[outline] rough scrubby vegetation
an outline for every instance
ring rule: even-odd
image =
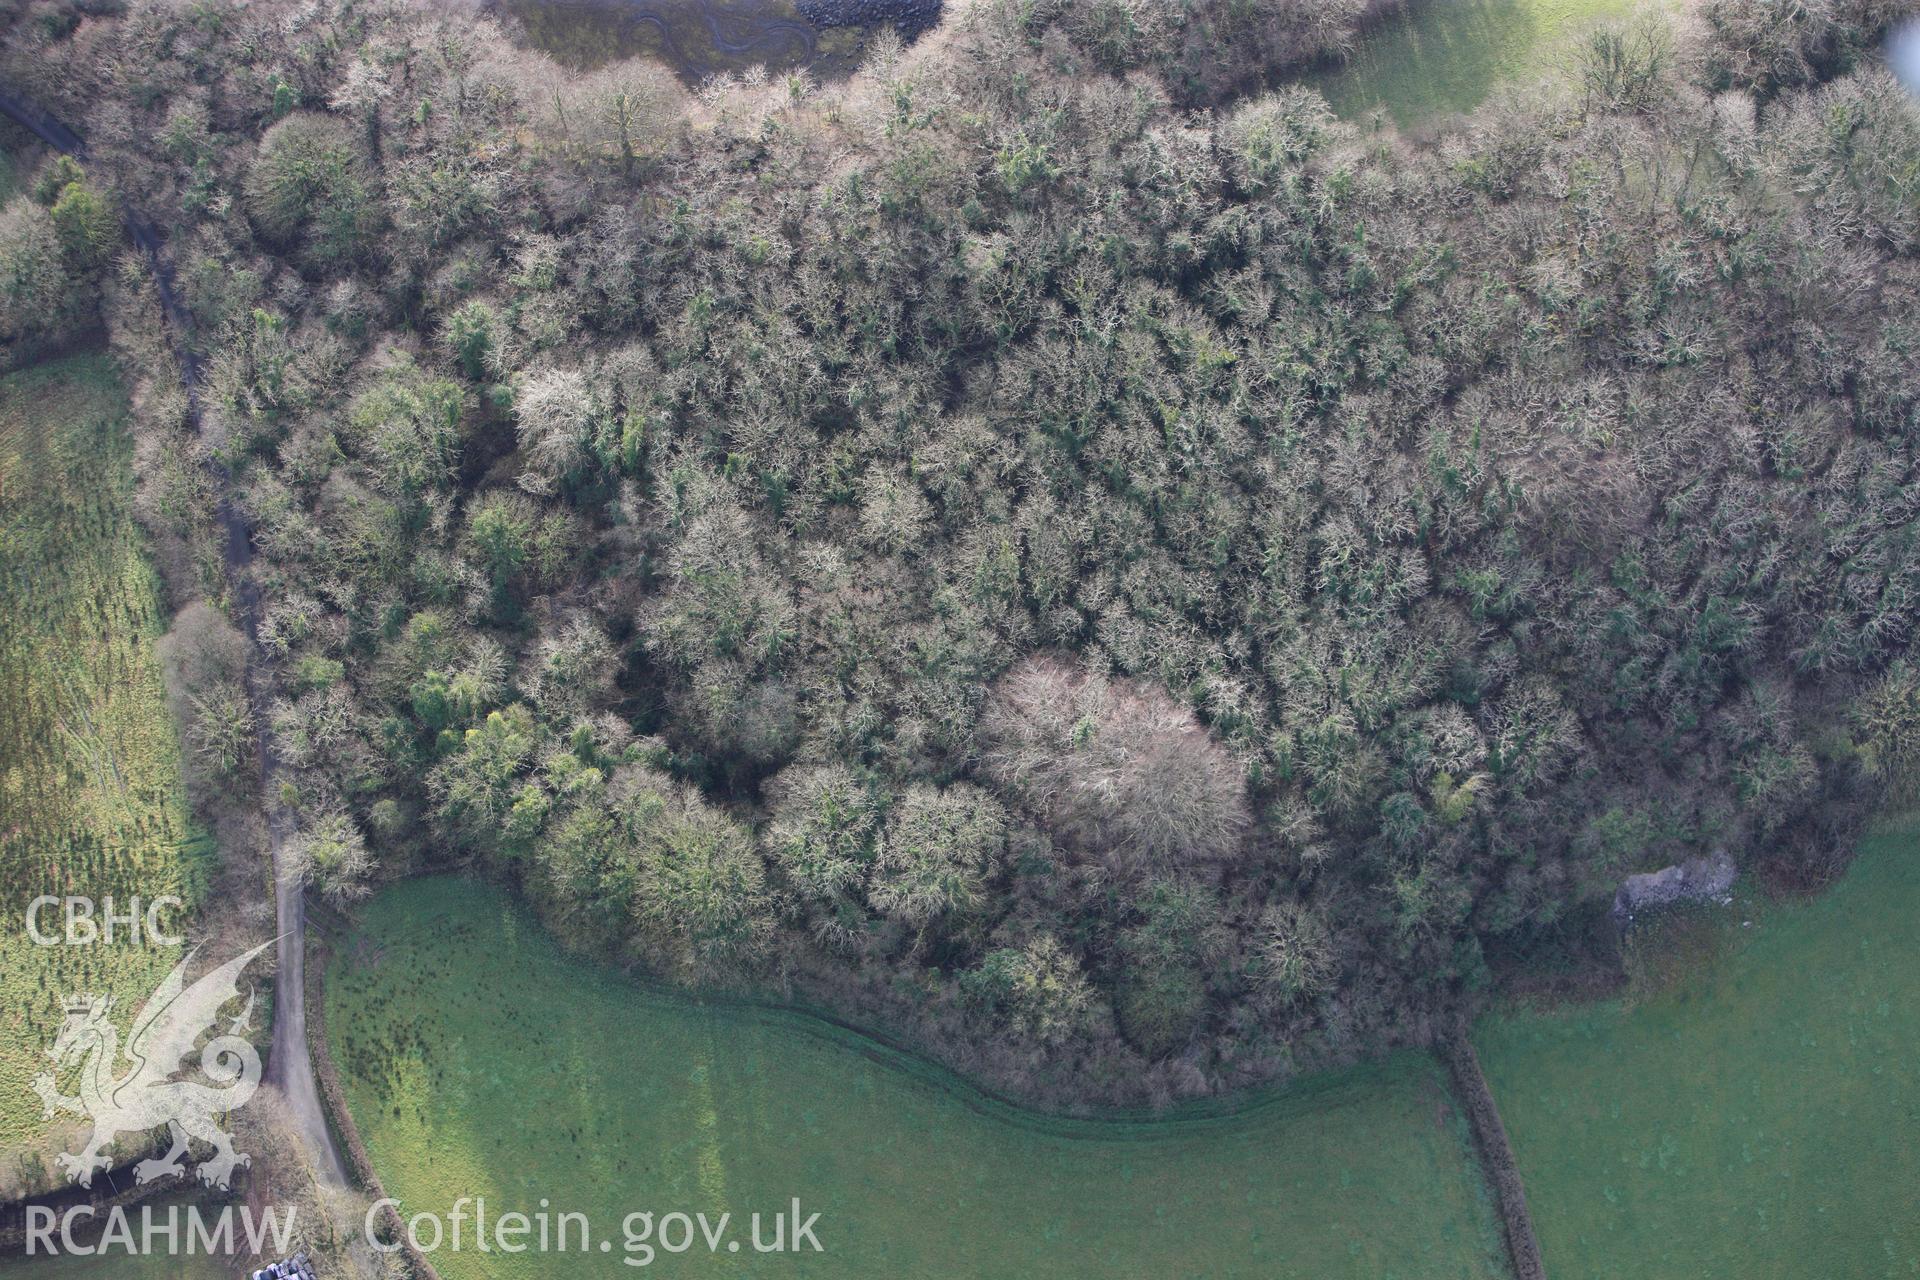
[[[107,359],[91,355],[61,359],[0,379],[0,660],[0,904],[9,925],[0,932],[0,1198],[43,1189],[61,1179],[50,1157],[64,1146],[73,1120],[47,1118],[31,1085],[63,1020],[62,998],[83,991],[110,995],[131,1013],[180,956],[176,947],[134,945],[123,935],[116,946],[36,946],[25,930],[29,902],[42,895],[93,897],[125,916],[134,902],[175,894],[190,906],[206,893],[212,870],[211,842],[190,815],[154,645],[162,624],[160,585],[139,551],[130,506],[132,479],[125,390]],[[35,918],[42,935],[61,936],[65,923],[57,906]],[[184,931],[190,911],[172,908],[155,917],[166,931]]]
[[[119,241],[118,219],[107,197],[88,181],[84,171],[70,159],[59,157],[41,167],[30,189],[16,192],[11,181],[0,182],[0,372],[17,367],[33,356],[50,352],[96,319],[91,295]],[[13,161],[5,160],[8,178],[13,177]]]
[[[466,860],[516,882],[570,940],[685,981],[787,991],[896,1029],[1000,1086],[1051,1098],[1132,1099],[1218,1089],[1410,1039],[1536,957],[1569,951],[1621,876],[1717,845],[1796,883],[1832,876],[1863,813],[1912,772],[1915,702],[1905,666],[1920,578],[1914,519],[1920,117],[1868,51],[1891,7],[1798,7],[1829,25],[1762,59],[1743,35],[1770,4],[1726,2],[1676,40],[1642,27],[1602,34],[1565,93],[1508,100],[1426,143],[1344,125],[1297,87],[1187,115],[1171,38],[1109,60],[1087,12],[973,5],[911,51],[886,45],[843,87],[751,75],[681,96],[655,67],[569,77],[476,24],[390,4],[146,7],[69,24],[37,10],[10,33],[7,74],[87,126],[94,166],[165,221],[209,377],[205,408],[258,532],[286,787],[317,888],[344,902],[374,878]],[[145,493],[170,563],[215,566],[177,398],[156,391],[141,418],[156,463]]]

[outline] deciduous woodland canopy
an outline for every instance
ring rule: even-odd
[[[1568,949],[1623,876],[1716,846],[1789,881],[1833,874],[1859,818],[1920,761],[1920,674],[1906,658],[1919,605],[1920,115],[1868,53],[1901,6],[1876,0],[1703,0],[1677,32],[1646,24],[1596,36],[1568,87],[1516,94],[1423,141],[1336,121],[1312,91],[1220,96],[1266,64],[1337,45],[1347,28],[1304,0],[1229,6],[976,0],[912,50],[883,45],[847,84],[748,76],[687,93],[651,64],[569,74],[469,16],[382,2],[207,4],[11,8],[3,79],[85,128],[94,156],[83,173],[50,162],[0,216],[0,332],[23,342],[102,292],[118,346],[139,371],[144,509],[179,600],[219,590],[202,450],[218,448],[257,527],[284,790],[317,891],[349,901],[380,878],[460,862],[515,881],[570,944],[688,983],[787,993],[894,1031],[999,1086],[1051,1100],[1138,1100],[1233,1086],[1424,1035],[1431,1018]],[[140,263],[102,250],[93,206],[125,198],[164,224],[206,372],[207,443],[192,439]],[[206,804],[219,804],[244,704],[210,662],[180,698]],[[1192,26],[1214,10],[1289,36],[1226,43],[1255,61],[1202,85],[1189,72]]]

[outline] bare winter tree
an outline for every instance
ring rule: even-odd
[[[1221,861],[1233,857],[1249,824],[1240,765],[1188,710],[1159,690],[1129,681],[1107,681],[1046,655],[1022,663],[1000,680],[981,718],[982,765],[987,777],[1039,814],[1060,840],[1121,870]]]

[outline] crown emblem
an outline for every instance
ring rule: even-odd
[[[80,993],[66,996],[62,1003],[64,1012],[70,1015],[88,1015],[105,1005],[106,997],[96,993]]]

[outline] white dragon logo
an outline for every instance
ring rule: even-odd
[[[254,1094],[262,1074],[257,1049],[239,1033],[248,1028],[254,997],[250,991],[239,1015],[199,1050],[199,1068],[214,1085],[172,1078],[206,1031],[215,1028],[222,1006],[239,996],[238,977],[272,941],[232,959],[187,987],[184,975],[198,948],[188,953],[152,993],[134,1021],[123,1053],[132,1066],[116,1077],[119,1033],[109,1020],[111,998],[79,997],[65,1001],[67,1020],[48,1055],[60,1069],[80,1061],[79,1097],[61,1096],[52,1073],[41,1073],[32,1084],[50,1118],[60,1109],[91,1119],[95,1128],[81,1153],[58,1153],[56,1160],[78,1185],[89,1186],[94,1172],[111,1163],[102,1153],[120,1132],[145,1132],[166,1125],[173,1144],[162,1158],[141,1160],[134,1168],[137,1183],[185,1172],[180,1162],[192,1138],[213,1148],[214,1156],[198,1164],[197,1177],[207,1185],[228,1188],[234,1167],[250,1164],[250,1157],[234,1152],[231,1137],[212,1118],[240,1107]]]

